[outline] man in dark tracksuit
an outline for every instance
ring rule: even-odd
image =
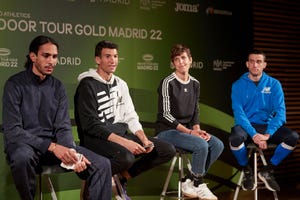
[[[53,165],[63,163],[72,167],[81,179],[86,180],[86,190],[83,194],[88,194],[89,199],[98,200],[102,200],[111,199],[111,168],[109,160],[90,151],[85,148],[75,145],[72,134],[70,121],[68,113],[68,105],[66,93],[62,83],[51,75],[57,63],[58,49],[58,45],[53,39],[46,36],[38,36],[31,42],[25,66],[26,70],[18,73],[9,78],[5,84],[3,96],[3,126],[5,149],[9,166],[10,166],[15,184],[21,198],[27,200],[33,200],[35,195],[36,181],[36,175],[40,170],[41,165]],[[82,159],[76,159],[80,155]]]

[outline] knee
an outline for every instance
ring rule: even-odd
[[[290,146],[295,147],[297,144],[299,139],[299,135],[296,131],[292,131],[290,135],[286,141],[285,143]]]
[[[231,129],[231,133],[229,137],[229,142],[231,146],[236,147],[240,146],[245,140],[246,136],[244,135],[248,135],[247,134],[241,126],[235,126]]]
[[[223,142],[219,139],[217,139],[215,144],[216,148],[220,150],[221,151],[223,151],[224,147],[224,146]]]
[[[95,162],[95,160],[92,162],[97,163],[98,168],[103,169],[105,171],[110,171],[111,169],[111,164],[109,159],[103,156],[98,156]]]
[[[173,158],[176,154],[176,150],[174,146],[174,145],[168,143],[165,145],[164,154],[166,155],[167,159],[169,159]]]
[[[229,138],[229,142],[231,146],[236,147],[240,146],[243,142],[244,142],[243,137],[236,135],[231,135]]]
[[[97,173],[102,175],[105,176],[111,176],[112,174],[111,167],[111,163],[109,159],[105,157],[101,156],[97,159],[96,166],[97,164]]]
[[[155,147],[154,151],[155,150],[158,153],[160,157],[165,158],[165,160],[169,160],[175,156],[176,154],[176,150],[174,146],[170,143],[160,140],[153,140]]]
[[[292,131],[292,134],[293,140],[298,141],[299,139],[299,135],[296,131]]]
[[[209,149],[209,144],[206,142],[202,142],[202,138],[199,142],[195,142],[193,145],[192,151],[196,153],[203,154],[206,152],[208,153]]]
[[[12,167],[17,169],[18,168],[27,168],[27,166],[32,166],[34,162],[33,161],[33,157],[32,150],[28,150],[27,148],[18,148],[13,151],[9,152],[7,152],[8,154],[8,161]]]
[[[129,153],[127,153],[123,154],[121,156],[121,154],[115,158],[119,165],[123,167],[121,168],[127,169],[131,167],[135,161],[135,156],[133,154]]]

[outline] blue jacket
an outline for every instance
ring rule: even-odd
[[[272,136],[277,130],[280,127],[286,122],[286,111],[284,99],[284,94],[280,82],[274,78],[268,75],[264,72],[257,86],[252,80],[248,78],[249,71],[240,77],[237,81],[233,83],[232,88],[231,96],[233,113],[235,121],[235,125],[239,125],[252,137],[258,132],[252,127],[251,123],[260,124],[267,124],[266,132]]]

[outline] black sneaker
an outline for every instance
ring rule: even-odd
[[[255,188],[254,183],[254,179],[253,172],[250,166],[248,166],[244,168],[243,171],[244,174],[242,182],[242,189],[246,191],[247,190],[254,190]]]
[[[262,171],[258,173],[258,177],[259,177],[261,181],[263,181],[267,189],[269,189],[271,191],[280,191],[280,187],[276,181],[272,171]]]

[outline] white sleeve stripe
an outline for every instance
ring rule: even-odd
[[[176,120],[170,113],[170,97],[168,89],[169,88],[169,84],[175,77],[173,75],[169,75],[163,82],[162,85],[162,89],[163,105],[163,117],[169,121],[172,122]]]

